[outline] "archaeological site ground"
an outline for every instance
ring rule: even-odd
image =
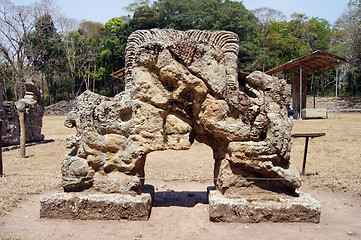
[[[200,239],[219,238],[272,239],[280,235],[284,238],[327,239],[334,237],[338,239],[357,239],[360,235],[361,224],[359,217],[361,212],[360,153],[361,113],[344,113],[332,119],[292,120],[288,114],[291,89],[285,80],[259,72],[252,73],[243,81],[239,81],[237,64],[238,50],[238,35],[224,31],[182,31],[154,29],[134,32],[129,38],[126,59],[126,89],[112,99],[87,91],[78,97],[72,111],[66,116],[45,116],[42,134],[53,141],[28,147],[26,158],[18,158],[16,149],[3,152],[5,177],[1,178],[0,237],[23,237],[27,239],[120,239]],[[310,141],[305,176],[300,177],[304,148],[304,139],[294,139],[291,134],[321,132],[327,135]]]

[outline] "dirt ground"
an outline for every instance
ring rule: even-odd
[[[300,190],[309,193],[321,202],[321,220],[320,224],[296,223],[259,223],[255,224],[215,223],[209,221],[206,188],[212,185],[212,180],[205,180],[213,177],[213,162],[211,149],[203,144],[195,143],[189,151],[173,151],[155,152],[148,155],[145,168],[147,180],[145,184],[153,184],[156,190],[154,205],[148,221],[99,221],[39,219],[40,198],[61,190],[60,185],[60,169],[62,157],[71,150],[64,148],[66,136],[75,130],[63,127],[64,116],[45,116],[43,134],[54,142],[27,147],[27,159],[20,159],[18,150],[6,151],[3,155],[5,178],[0,178],[0,239],[7,239],[166,239],[361,239],[361,160],[360,148],[361,144],[361,114],[352,114],[341,114],[341,119],[294,121],[293,133],[316,132],[326,132],[326,136],[310,140],[306,171],[307,175]],[[290,161],[300,170],[302,162],[305,139],[294,139]],[[183,180],[170,180],[170,178],[180,178]]]

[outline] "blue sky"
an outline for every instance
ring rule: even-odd
[[[262,7],[269,7],[283,12],[288,17],[294,12],[307,14],[305,16],[323,18],[333,23],[335,22],[345,9],[349,0],[244,0],[243,3],[247,9],[251,10]],[[80,20],[87,20],[105,23],[110,19],[114,17],[117,17],[129,14],[123,8],[134,0],[54,0],[61,9],[64,15]],[[34,0],[9,0],[18,5],[26,5],[35,2]]]

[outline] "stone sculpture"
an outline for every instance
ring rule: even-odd
[[[225,196],[236,197],[248,191],[257,192],[276,192],[294,193],[300,186],[300,177],[298,171],[290,165],[291,136],[292,122],[287,115],[290,98],[290,88],[285,81],[259,72],[254,72],[248,76],[245,84],[239,87],[237,65],[239,36],[231,32],[223,31],[203,31],[195,30],[183,31],[154,29],[137,31],[129,36],[126,54],[126,90],[112,98],[106,97],[87,91],[78,97],[76,108],[67,116],[66,127],[76,127],[76,134],[68,138],[67,146],[74,150],[64,158],[62,165],[63,180],[62,185],[65,191],[80,191],[90,188],[96,191],[106,193],[141,193],[145,178],[144,167],[146,157],[150,152],[168,149],[180,150],[189,148],[195,140],[208,145],[213,149],[215,163],[214,167],[215,187]],[[276,178],[278,181],[265,181],[261,178]]]
[[[0,117],[3,121],[2,132],[2,140],[3,146],[14,145],[20,143],[20,127],[19,116],[18,111],[25,111],[26,138],[26,142],[31,142],[42,141],[45,135],[41,134],[42,124],[42,120],[44,113],[44,100],[40,91],[40,90],[36,84],[28,80],[25,84],[25,90],[26,88],[25,97],[16,102],[8,101],[1,102],[0,111]]]
[[[145,175],[144,168],[146,157],[150,152],[168,149],[182,150],[189,149],[194,141],[205,143],[213,149],[215,189],[209,189],[209,213],[211,221],[248,222],[273,221],[308,222],[320,222],[320,206],[318,201],[296,190],[300,185],[300,177],[298,171],[290,165],[291,135],[292,123],[287,114],[291,90],[284,80],[269,76],[261,72],[255,72],[249,75],[243,84],[239,87],[237,70],[238,38],[236,34],[224,31],[202,31],[196,30],[184,31],[152,29],[133,32],[128,39],[126,58],[126,90],[112,98],[106,97],[87,91],[78,97],[75,109],[69,114],[65,123],[66,127],[76,127],[76,134],[67,138],[67,147],[74,149],[65,157],[62,164],[63,186],[65,192],[46,197],[41,200],[40,216],[54,218],[147,220],[151,210],[153,187],[144,184]]]

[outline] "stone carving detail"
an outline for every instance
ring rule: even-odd
[[[223,194],[229,196],[236,196],[245,191],[284,191],[292,192],[301,185],[298,171],[290,165],[291,136],[292,122],[287,115],[290,98],[290,89],[284,80],[269,76],[261,72],[255,72],[249,75],[244,86],[239,87],[237,66],[238,44],[238,35],[224,31],[201,31],[197,30],[183,31],[155,29],[136,31],[129,37],[126,56],[126,90],[112,98],[106,97],[87,91],[78,97],[76,108],[69,114],[65,123],[66,127],[76,127],[76,134],[68,137],[67,146],[75,149],[65,157],[62,164],[63,184],[64,191],[79,191],[89,188],[106,193],[141,192],[144,182],[144,166],[147,154],[153,151],[169,149],[181,150],[188,149],[195,140],[208,145],[213,149],[215,164],[214,176],[216,188]],[[260,178],[281,178],[276,181],[261,181]]]
[[[44,113],[44,100],[40,91],[37,85],[29,81],[28,80],[25,84],[26,93],[24,97],[17,102],[5,101],[0,105],[0,117],[3,121],[2,132],[2,142],[4,146],[19,144],[20,142],[20,125],[18,111],[25,111],[26,138],[26,142],[31,142],[42,141],[45,135],[41,134],[42,124],[42,120]]]

